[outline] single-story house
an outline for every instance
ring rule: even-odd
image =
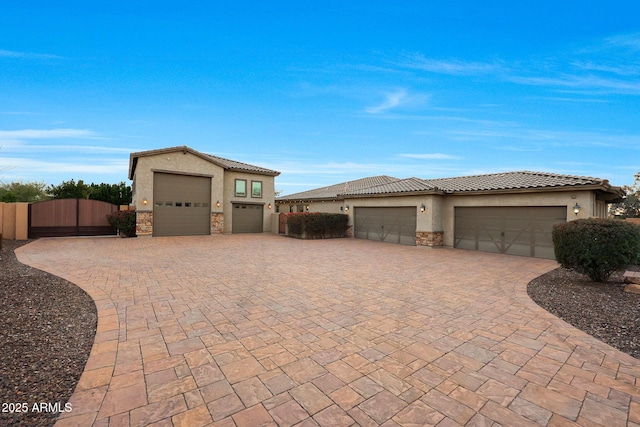
[[[279,197],[276,201],[279,212],[340,212],[348,214],[353,237],[372,240],[411,245],[442,246],[546,258],[554,258],[551,232],[554,224],[582,218],[607,216],[607,204],[619,201],[625,196],[621,188],[610,185],[607,180],[597,178],[528,171],[434,179],[409,178],[401,179],[388,176],[375,176]]]
[[[137,235],[169,236],[182,235],[202,235],[226,233],[269,232],[271,228],[271,215],[274,211],[275,194],[274,179],[280,172],[261,167],[202,153],[186,146],[181,146],[154,150],[131,153],[129,167],[129,179],[133,180],[133,203],[136,207]]]

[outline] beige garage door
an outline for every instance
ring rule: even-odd
[[[232,233],[259,233],[263,232],[263,205],[245,204],[239,204],[233,203],[232,224]]]
[[[211,178],[155,172],[154,177],[153,236],[162,236],[210,235],[211,211]]]
[[[567,206],[556,206],[552,207],[455,207],[454,246],[458,248],[553,259],[555,258],[551,233],[554,224],[566,222]]]
[[[356,207],[354,211],[355,223],[354,222],[355,237],[370,240],[409,245],[416,245],[416,207]]]

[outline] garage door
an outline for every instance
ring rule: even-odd
[[[454,247],[458,248],[552,259],[555,259],[551,233],[554,224],[566,222],[566,206],[559,207],[455,207]]]
[[[162,236],[210,235],[211,213],[211,178],[163,173],[155,172],[154,177],[153,236]]]
[[[232,226],[232,233],[259,233],[263,232],[263,205],[245,204],[237,204],[233,203]]]
[[[354,211],[355,223],[354,222],[355,237],[364,239],[410,245],[416,245],[416,207],[356,207]]]

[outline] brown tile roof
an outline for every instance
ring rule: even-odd
[[[622,197],[622,189],[610,186],[607,180],[590,177],[527,171],[516,171],[491,174],[433,179],[423,179],[414,177],[405,179],[399,179],[387,176],[376,176],[334,185],[280,197],[278,201],[329,199],[360,196],[386,195],[408,193],[423,193],[427,192],[444,193],[476,192],[509,190],[540,189],[587,186],[598,186],[603,190]]]
[[[431,191],[435,191],[438,189],[421,178],[411,177],[413,178],[400,179],[390,182],[357,190],[348,191],[343,193],[344,196],[365,195],[375,195],[401,193],[410,193]]]
[[[598,178],[537,172],[527,171],[510,172],[437,179],[430,179],[424,180],[429,184],[446,192],[488,191],[495,190],[528,189],[562,187],[589,185],[604,185],[607,181]]]
[[[131,153],[130,156],[129,179],[133,179],[138,158],[142,157],[175,152],[188,152],[203,159],[211,162],[227,170],[243,172],[257,173],[263,175],[276,176],[280,174],[280,172],[273,170],[220,157],[211,155],[197,151],[187,146],[177,146],[160,149]]]
[[[229,170],[240,171],[255,172],[268,175],[272,175],[276,176],[280,174],[280,172],[257,166],[216,156],[206,154],[206,156],[212,159],[214,163],[218,164],[224,168]]]
[[[346,192],[352,191],[356,191],[389,183],[391,182],[398,181],[398,179],[390,176],[383,175],[381,176],[377,176],[369,177],[337,184],[279,197],[278,200],[282,201],[287,200],[302,200],[325,199],[333,199]]]

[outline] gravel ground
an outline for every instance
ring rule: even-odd
[[[4,240],[0,252],[0,401],[0,426],[52,426],[70,397],[83,371],[93,343],[97,324],[97,312],[92,299],[80,288],[64,280],[39,270],[23,265],[16,260],[14,249],[29,242]]]
[[[96,307],[90,297],[78,287],[62,279],[19,263],[15,258],[14,249],[29,242],[4,240],[0,255],[0,397],[0,426],[52,426],[59,414],[58,408],[64,408],[82,373],[92,346],[97,323]],[[567,322],[618,349],[640,359],[640,295],[623,292],[622,272],[615,273],[606,284],[590,282],[586,277],[569,270],[558,268],[532,281],[528,286],[528,294],[539,305]],[[42,403],[50,405],[42,411],[34,411]],[[26,413],[16,411],[26,405]],[[634,265],[633,270],[640,271],[640,267]]]
[[[624,292],[623,271],[614,273],[606,283],[592,282],[585,276],[570,270],[559,268],[532,280],[528,285],[527,291],[529,295],[538,305],[577,328],[634,357],[640,359],[640,294]],[[640,271],[640,266],[631,266],[627,270]]]

